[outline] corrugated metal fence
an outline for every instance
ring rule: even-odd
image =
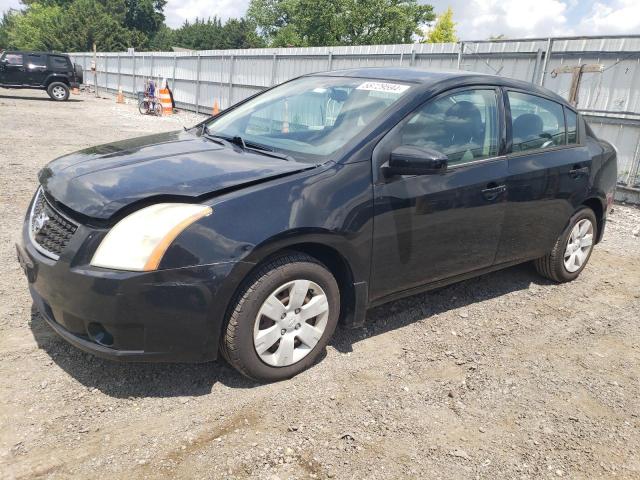
[[[542,85],[569,99],[573,75],[560,72],[579,65],[602,65],[594,71],[582,73],[576,106],[586,115],[597,134],[613,143],[619,151],[619,198],[640,200],[640,35],[634,36],[582,37],[463,42],[443,44],[424,44],[268,49],[223,50],[171,53],[164,52],[126,53],[97,53],[97,88],[114,92],[120,87],[130,96],[142,90],[146,78],[167,78],[179,107],[202,113],[210,113],[216,99],[222,109],[266,88],[305,73],[368,66],[411,66],[427,69],[446,70],[459,69],[502,75]],[[85,83],[93,84],[92,53],[75,53],[70,55],[85,69]]]

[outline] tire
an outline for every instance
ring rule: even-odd
[[[154,102],[154,107],[155,115],[158,116],[162,116],[163,114],[163,108],[161,103],[157,102],[155,104]]]
[[[70,90],[68,86],[64,83],[60,82],[52,82],[47,88],[47,92],[51,99],[55,101],[67,101],[70,95]]]
[[[149,104],[148,100],[144,100],[144,99],[139,101],[138,106],[139,112],[144,115],[145,115],[149,113]]]
[[[298,252],[287,252],[268,261],[249,276],[240,289],[231,306],[221,337],[221,353],[230,364],[244,375],[258,381],[270,382],[290,378],[310,367],[324,350],[336,327],[340,311],[340,292],[336,280],[325,266],[312,257]],[[326,312],[305,320],[304,316],[320,311],[326,306]],[[300,300],[304,301],[299,308],[295,308]]]
[[[571,281],[578,277],[587,264],[593,250],[593,243],[597,235],[597,221],[594,213],[589,207],[583,207],[576,212],[571,218],[567,226],[557,239],[551,252],[544,256],[534,261],[535,267],[539,274],[555,282],[562,283]],[[580,245],[586,244],[587,238],[590,238],[589,248],[584,247],[580,247],[582,259],[580,262],[571,260],[573,256],[569,255],[569,244],[572,243],[576,248],[577,242],[572,240],[571,236],[574,229],[580,222],[583,229],[588,221],[590,224],[590,233],[587,232],[585,240],[580,242]],[[566,267],[568,262],[570,267]]]

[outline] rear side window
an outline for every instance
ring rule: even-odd
[[[23,55],[21,54],[17,54],[9,53],[5,55],[4,59],[7,63],[9,65],[15,65],[19,66],[23,65]]]
[[[71,70],[71,67],[69,62],[67,58],[58,56],[50,56],[50,64],[53,69],[66,71]]]
[[[571,110],[565,107],[565,115],[567,131],[567,144],[574,144],[578,143],[577,138],[578,137],[577,132],[577,114]]]
[[[564,115],[562,105],[546,99],[532,95],[516,92],[508,92],[508,96],[511,112],[513,148],[514,152],[549,148],[566,144]]]
[[[27,64],[30,68],[35,67],[45,67],[46,65],[46,58],[44,55],[34,54],[28,54],[27,57]]]

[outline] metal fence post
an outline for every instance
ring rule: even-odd
[[[232,98],[233,80],[233,76],[235,59],[235,55],[231,55],[230,58],[229,76],[228,81],[228,101],[227,108],[231,106],[232,104]]]
[[[150,78],[153,79],[154,79],[154,54],[152,51],[150,55],[151,56],[150,61]]]
[[[176,74],[177,64],[177,55],[174,54],[173,64],[172,75],[172,81],[171,88],[174,89],[175,89]]]
[[[542,58],[542,49],[538,48],[536,57],[536,61],[534,67],[534,69],[532,75],[531,83],[534,84],[538,75]]]
[[[201,60],[201,56],[199,53],[197,59],[196,81],[195,104],[195,113],[198,114],[199,112],[199,108],[200,86],[200,82]]]
[[[545,77],[546,75],[550,59],[552,55],[553,41],[554,41],[553,37],[549,37],[547,43],[543,68],[540,78],[539,83],[540,86],[544,86]]]
[[[459,70],[461,69],[463,52],[464,52],[464,42],[458,42],[459,47],[457,59],[457,69]]]
[[[118,53],[117,58],[118,58],[117,67],[118,68],[117,73],[117,85],[118,91],[120,90],[121,86],[121,55],[122,54]]]
[[[416,55],[415,48],[412,48],[411,54],[410,65],[410,66],[414,66],[415,64]]]
[[[132,53],[132,92],[135,97],[136,94],[136,57],[135,53],[136,52]]]
[[[105,92],[108,92],[108,57],[106,53],[102,55],[104,60],[103,62],[104,70],[104,88]]]
[[[328,57],[328,71],[330,71],[332,70],[333,56],[332,52],[330,51],[329,50]]]
[[[272,62],[271,77],[270,84],[271,86],[275,85],[276,81],[277,67],[277,54],[274,52],[272,56]]]

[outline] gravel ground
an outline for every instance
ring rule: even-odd
[[[170,118],[139,117],[133,106],[81,95],[64,104],[51,103],[42,92],[0,90],[0,165],[0,262],[7,268],[0,279],[0,478],[256,478],[260,479],[311,478],[640,478],[640,236],[640,210],[617,204],[604,239],[578,281],[557,286],[539,278],[527,264],[370,310],[366,328],[337,332],[322,362],[292,380],[268,385],[251,383],[222,362],[197,365],[114,364],[82,353],[59,339],[32,309],[26,281],[15,259],[13,243],[36,185],[36,172],[52,158],[88,146],[139,135],[179,128],[197,119],[186,112]]]

